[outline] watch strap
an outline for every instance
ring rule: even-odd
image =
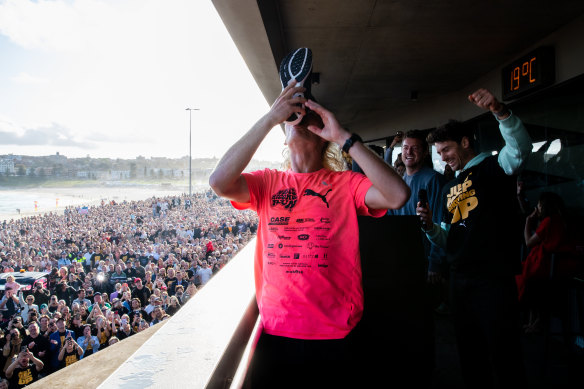
[[[361,137],[358,135],[354,133],[352,133],[352,134],[345,142],[342,148],[342,151],[346,153],[348,153],[350,148],[357,142],[363,142]]]

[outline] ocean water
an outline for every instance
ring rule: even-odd
[[[143,200],[149,198],[184,194],[184,188],[174,187],[106,187],[60,188],[48,188],[9,190],[0,190],[0,220],[18,216],[18,209],[20,209],[20,216],[25,216],[48,212],[61,212],[68,206],[96,205],[101,203],[101,200],[108,201],[115,200],[116,202],[138,200]]]

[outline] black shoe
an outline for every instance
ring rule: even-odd
[[[306,82],[309,78],[312,68],[312,51],[308,48],[300,48],[293,51],[285,57],[280,66],[280,78],[283,90],[287,86],[290,80],[296,79],[296,86],[304,86],[307,90],[303,93],[298,93],[294,95],[295,97],[299,96],[303,97],[305,96],[310,97],[310,82]],[[288,123],[292,125],[299,123],[304,115],[298,112],[291,115],[286,121]]]

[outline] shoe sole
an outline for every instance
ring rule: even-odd
[[[300,48],[288,54],[281,63],[280,68],[280,79],[282,86],[283,90],[293,78],[297,80],[296,86],[302,87],[312,71],[312,51],[308,48]],[[292,125],[299,123],[302,120],[303,114],[298,112],[291,115],[286,121],[288,123]],[[296,97],[304,97],[304,93],[298,93],[293,96]],[[306,87],[306,92],[309,96],[309,84]]]

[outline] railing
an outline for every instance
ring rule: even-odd
[[[229,388],[242,360],[238,382],[242,385],[247,367],[253,352],[253,343],[248,343],[252,336],[258,317],[253,277],[253,259],[255,244],[255,238],[239,253],[172,317],[165,321],[44,378],[32,384],[31,388],[63,387],[92,388],[138,388],[185,387],[194,388]]]
[[[186,385],[191,388],[222,388],[230,386],[258,317],[253,278],[253,259],[255,240],[253,240],[216,275],[179,311],[157,332],[98,387],[106,389],[121,388],[175,387]]]

